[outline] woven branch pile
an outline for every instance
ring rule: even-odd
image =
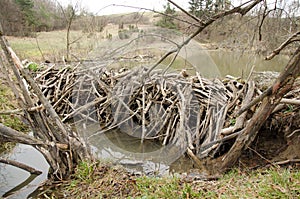
[[[97,67],[86,69],[79,65],[75,67],[67,66],[61,69],[51,67],[35,74],[35,79],[44,93],[64,122],[86,124],[97,123],[101,126],[102,132],[117,128],[130,135],[140,138],[142,143],[145,140],[152,140],[164,146],[172,144],[189,149],[199,158],[218,157],[226,153],[234,143],[235,139],[244,129],[245,125],[255,111],[256,105],[237,117],[235,116],[242,106],[248,103],[261,93],[252,80],[246,83],[231,77],[223,80],[202,78],[197,72],[195,76],[186,76],[175,73],[166,73],[161,70],[150,71],[146,68],[127,70],[122,69],[118,71],[109,70],[104,67]]]

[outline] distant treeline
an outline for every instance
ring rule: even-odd
[[[57,5],[54,1],[48,0],[0,0],[0,13],[1,21],[5,34],[10,35],[23,36],[27,36],[30,32],[35,31],[48,31],[56,29],[60,29],[65,27],[65,22],[62,11]]]
[[[58,30],[66,28],[68,21],[68,12],[74,8],[74,6],[70,5],[66,7],[62,7],[57,1],[53,0],[0,0],[0,20],[2,24],[4,31],[6,35],[23,36],[30,36],[33,32]],[[78,29],[87,30],[87,32],[91,25],[99,31],[101,31],[106,22],[100,17],[95,17],[90,13],[84,10],[80,10],[76,8],[76,20],[81,23],[75,23],[72,25],[72,29]],[[88,20],[88,23],[83,23],[82,24],[83,20]]]
[[[34,36],[34,32],[59,30],[66,29],[71,12],[75,11],[75,17],[72,21],[71,29],[76,30],[81,30],[85,32],[89,32],[102,31],[106,24],[111,23],[120,24],[133,23],[137,23],[141,24],[149,22],[149,19],[141,13],[134,13],[122,15],[102,16],[96,16],[77,5],[69,5],[64,7],[55,0],[0,0],[0,20],[6,35],[21,36]]]

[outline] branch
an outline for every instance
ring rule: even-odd
[[[263,40],[262,39],[262,27],[264,22],[266,18],[271,12],[276,10],[277,8],[277,0],[276,0],[274,4],[275,4],[274,8],[268,11],[267,10],[267,3],[268,2],[264,1],[264,5],[265,7],[263,12],[263,16],[258,29],[259,29],[259,41]]]
[[[0,111],[0,115],[7,115],[16,114],[20,114],[24,112],[24,110],[22,109],[17,109],[13,110],[8,110]],[[42,110],[44,108],[43,105],[39,105],[41,106],[32,107],[27,109],[28,112],[33,112]]]
[[[172,4],[188,16],[196,21],[201,23],[201,20],[195,16],[191,14],[184,9],[180,6],[171,0],[166,0]]]
[[[158,60],[146,73],[146,75],[149,75],[149,73],[165,60],[167,57],[174,53],[179,51],[186,45],[196,36],[201,32],[208,26],[214,22],[218,19],[236,13],[240,13],[238,14],[244,15],[259,3],[263,1],[264,0],[256,0],[252,2],[252,3],[245,7],[242,7],[245,5],[250,2],[245,3],[230,10],[226,11],[216,14],[209,19],[204,22],[202,22],[197,31],[196,31],[192,34],[184,41],[180,44],[176,46],[178,47],[169,51]]]
[[[244,112],[249,109],[253,106],[260,102],[261,101],[267,96],[271,94],[272,94],[272,87],[271,87],[266,90],[260,95],[254,99],[248,104],[244,106],[237,112],[236,116],[238,116],[242,114]]]
[[[190,22],[186,20],[180,19],[180,18],[169,15],[162,12],[156,11],[153,9],[152,9],[141,7],[132,6],[128,5],[116,4],[112,4],[107,6],[104,8],[111,6],[118,6],[122,7],[131,8],[139,10],[143,10],[148,11],[162,15],[167,17],[171,17],[176,20],[185,23],[196,26],[198,27],[199,25],[195,23]]]
[[[45,145],[45,142],[43,142],[39,140],[35,139],[35,138],[23,133],[17,131],[0,123],[0,137],[4,139],[5,141],[14,142],[30,145]]]
[[[300,31],[299,31],[297,32],[292,35],[285,41],[276,49],[269,55],[266,58],[265,56],[265,60],[270,60],[280,53],[285,47],[292,43],[296,41],[300,41],[298,40],[292,40],[298,36],[300,36]]]
[[[0,163],[2,163],[7,164],[12,166],[17,167],[24,170],[29,172],[29,173],[38,175],[42,174],[42,172],[38,170],[34,169],[34,168],[19,162],[12,160],[10,160],[0,159]]]
[[[298,99],[293,99],[281,98],[283,99],[279,102],[282,103],[296,105],[300,105],[300,100]]]
[[[286,160],[272,163],[276,165],[281,165],[293,163],[299,163],[300,161],[300,159],[290,159]]]

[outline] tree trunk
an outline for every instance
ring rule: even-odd
[[[221,171],[227,170],[234,165],[240,156],[243,150],[245,149],[252,143],[261,127],[268,118],[274,109],[279,103],[285,94],[289,92],[293,85],[295,80],[300,74],[300,46],[298,48],[284,70],[281,73],[272,86],[268,90],[267,88],[265,96],[262,100],[262,103],[259,108],[255,113],[245,128],[244,132],[238,136],[238,137],[228,153],[223,157],[222,161]]]

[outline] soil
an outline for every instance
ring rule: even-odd
[[[274,113],[269,118],[258,134],[255,140],[249,148],[243,154],[240,161],[245,167],[252,168],[260,167],[268,165],[272,165],[276,164],[281,165],[287,165],[295,161],[294,166],[300,168],[300,133],[299,129],[300,123],[300,107],[294,105],[292,109],[291,106],[285,106],[280,112]]]

